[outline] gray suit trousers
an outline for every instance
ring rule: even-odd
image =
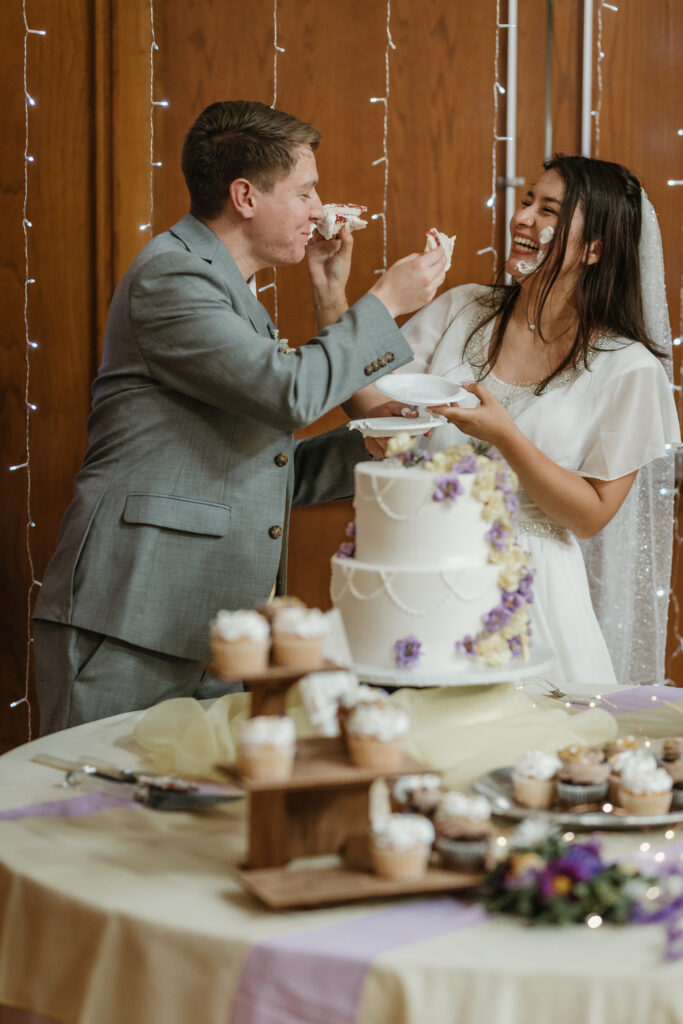
[[[242,683],[223,684],[207,673],[200,662],[145,649],[115,638],[61,623],[36,619],[34,623],[34,646],[37,691],[40,709],[40,732],[44,735],[88,721],[149,707],[163,700],[176,697],[213,698],[244,689]],[[69,681],[68,688],[64,686],[64,679]]]

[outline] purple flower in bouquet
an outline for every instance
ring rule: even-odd
[[[586,843],[575,843],[560,857],[548,863],[547,867],[538,876],[539,889],[543,902],[547,902],[557,895],[565,896],[569,899],[573,898],[573,889],[575,884],[589,881],[605,869],[600,856],[598,844],[593,840]]]
[[[459,495],[463,494],[463,488],[456,472],[449,474],[438,478],[435,489],[432,496],[434,501],[442,501],[446,500],[455,501]]]
[[[462,640],[455,642],[455,648],[456,652],[464,654],[470,657],[476,656],[476,639],[470,635],[466,635]]]
[[[533,601],[533,573],[526,573],[521,579],[517,591],[518,594],[523,598],[525,602],[530,603]]]
[[[394,645],[397,667],[412,667],[416,665],[422,654],[422,643],[414,636],[410,636],[403,639],[397,640]]]
[[[473,474],[477,472],[476,457],[474,454],[468,454],[461,457],[457,464],[453,466],[453,471],[459,474]]]
[[[355,520],[351,520],[347,525],[345,529],[345,536],[352,538],[352,539],[356,537],[356,525]]]
[[[500,521],[496,519],[485,535],[493,547],[500,551],[504,551],[507,545],[508,533]]]
[[[337,553],[338,557],[353,558],[355,554],[355,542],[351,541],[346,542],[342,542]]]
[[[501,630],[509,621],[512,616],[513,612],[502,604],[495,607],[483,616],[483,620],[486,630],[490,633],[495,633]]]

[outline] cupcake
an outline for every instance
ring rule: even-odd
[[[636,750],[642,748],[642,742],[632,735],[628,735],[617,738],[604,744],[604,749],[607,760],[619,753]]]
[[[306,669],[319,667],[323,659],[323,651],[327,628],[327,619],[323,612],[318,609],[287,607],[277,613],[272,624],[273,638],[273,659],[275,663],[282,666]]]
[[[338,716],[339,703],[358,688],[357,678],[353,673],[345,671],[332,671],[308,674],[298,682],[303,702],[315,734],[319,736],[339,736],[340,732]]]
[[[341,735],[346,738],[346,722],[351,711],[360,703],[386,703],[389,695],[387,691],[381,688],[364,684],[360,684],[341,697],[338,708],[338,722]]]
[[[246,778],[256,781],[279,781],[289,778],[292,772],[295,752],[295,728],[293,720],[286,716],[265,715],[252,717],[245,722],[238,735],[238,761],[241,772]]]
[[[417,879],[426,873],[435,833],[433,824],[425,816],[409,814],[393,814],[374,819],[371,825],[371,857],[374,871],[383,877],[398,881]]]
[[[347,724],[347,741],[351,760],[356,766],[383,771],[391,772],[399,770],[403,759],[403,741],[409,730],[409,717],[405,711],[389,703],[358,704],[348,717]]]
[[[516,764],[512,773],[513,792],[515,800],[524,806],[536,809],[545,809],[550,806],[554,797],[556,776],[563,763],[554,755],[538,750],[529,750]]]
[[[401,776],[393,780],[389,787],[389,798],[392,811],[399,813],[409,812],[421,814],[431,817],[436,810],[445,792],[439,775],[427,773],[426,774]]]
[[[665,741],[662,751],[663,768],[671,775],[673,782],[671,808],[678,810],[683,808],[683,741],[677,738]]]
[[[608,794],[610,767],[603,749],[595,747],[573,745],[557,752],[562,765],[557,776],[556,789],[558,800],[564,805],[574,805],[603,802]]]
[[[262,672],[267,669],[270,644],[270,628],[266,620],[253,610],[228,611],[220,610],[210,624],[210,640],[214,665],[219,675],[225,678],[233,679],[243,674]]]
[[[434,820],[437,836],[435,847],[445,868],[466,871],[477,871],[483,869],[488,851],[491,828],[490,818],[491,812],[489,803],[485,797],[466,794],[452,791],[445,793],[437,809]]]
[[[609,783],[609,795],[612,803],[619,803],[619,791],[622,773],[626,765],[631,762],[639,764],[642,770],[653,770],[658,766],[653,755],[642,747],[626,749],[609,757],[610,772]]]
[[[624,765],[621,772],[621,780],[619,788],[619,802],[626,812],[637,815],[662,815],[668,813],[671,805],[673,780],[669,772],[662,768],[654,768],[643,767],[642,759],[631,758]]]

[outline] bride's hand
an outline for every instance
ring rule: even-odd
[[[479,404],[474,408],[462,408],[456,404],[436,407],[430,407],[430,411],[441,414],[467,435],[488,442],[497,447],[512,431],[516,430],[515,422],[503,405],[481,384],[475,382],[461,386],[479,399]]]

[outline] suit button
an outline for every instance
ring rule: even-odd
[[[282,527],[278,525],[274,525],[269,528],[269,534],[271,538],[276,539],[280,538],[283,532]]]
[[[274,459],[275,464],[280,467],[287,465],[288,461],[288,456],[285,452],[281,452],[276,455]]]
[[[364,367],[364,372],[366,376],[370,376],[375,370],[374,366],[370,364],[369,364]]]
[[[394,354],[391,352],[387,352],[384,357],[386,364],[389,364],[393,362],[395,358]]]

